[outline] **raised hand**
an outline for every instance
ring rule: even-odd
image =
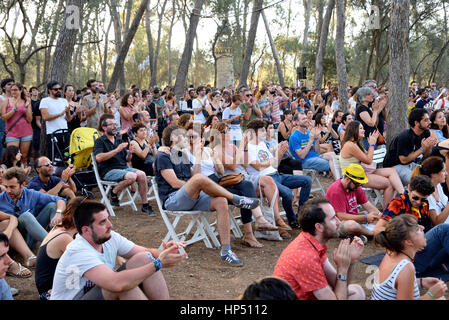
[[[350,265],[351,261],[350,251],[349,244],[349,239],[346,239],[341,241],[338,247],[334,249],[333,256],[333,258],[339,272],[346,271],[347,271]]]
[[[369,144],[376,144],[377,140],[378,140],[379,134],[378,130],[375,130],[375,131],[369,134],[368,141]]]
[[[353,239],[353,240],[349,246],[350,257],[352,262],[359,258],[362,253],[364,249],[364,245],[362,240],[358,237],[356,235]]]

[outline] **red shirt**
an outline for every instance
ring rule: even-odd
[[[282,252],[276,264],[273,275],[282,278],[288,282],[296,294],[299,300],[317,300],[313,293],[313,291],[326,287],[328,284],[326,276],[324,272],[324,264],[327,259],[326,252],[327,248],[326,245],[322,245],[309,233],[305,232],[301,232],[298,237],[291,242]]]
[[[341,178],[330,185],[325,195],[336,212],[340,212],[345,213],[357,215],[358,213],[357,204],[365,204],[368,200],[362,187],[358,187],[355,191],[349,192],[346,191],[341,182]]]

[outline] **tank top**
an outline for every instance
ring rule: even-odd
[[[129,119],[131,120],[127,120],[121,116],[121,129],[127,129],[131,128],[133,124],[132,117]],[[131,117],[135,112],[133,108],[132,110],[130,107],[123,107],[125,111],[125,113],[131,114]]]
[[[350,164],[360,164],[360,162],[356,157],[344,158],[340,155],[341,156],[338,156],[339,161],[342,173],[343,175],[343,170],[348,167],[349,167]]]
[[[68,232],[62,232],[52,238],[44,245],[39,248],[36,261],[35,276],[35,281],[39,294],[41,294],[51,289],[53,284],[53,279],[59,258],[57,259],[50,258],[47,253],[47,245],[54,239],[59,236],[63,234],[68,234]]]
[[[374,284],[372,292],[371,300],[397,300],[397,291],[395,287],[395,283],[397,278],[399,274],[405,266],[411,262],[407,259],[403,259],[396,265],[387,279],[381,283],[378,283],[378,270],[376,273],[374,279]],[[420,293],[417,281],[415,275],[414,280],[414,295],[413,299],[417,301],[420,297]]]
[[[150,147],[150,150],[149,150],[146,158],[142,158],[138,156],[139,155],[133,153],[132,156],[131,161],[132,167],[141,170],[145,172],[147,176],[152,176],[153,174],[153,170],[152,166],[147,163],[146,165],[145,163],[145,159],[152,155],[152,151]],[[138,145],[141,150],[145,150],[146,144],[140,145],[138,141],[134,140]]]
[[[21,137],[25,137],[33,134],[33,130],[31,124],[26,119],[26,103],[18,107],[16,112],[13,115],[6,123],[6,127],[7,137],[13,137],[17,138]],[[6,113],[10,112],[13,108],[8,99],[8,104],[6,109]],[[10,129],[17,120],[18,121],[10,131]]]

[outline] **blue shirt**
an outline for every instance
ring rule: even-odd
[[[10,288],[8,284],[4,278],[0,279],[0,300],[14,300],[12,296]]]
[[[34,176],[30,181],[26,187],[26,188],[31,189],[38,191],[42,189],[47,192],[52,189],[61,181],[63,180],[58,177],[54,176],[50,176],[49,180],[48,185],[45,185],[39,176]]]
[[[14,204],[14,200],[5,192],[0,193],[0,211],[9,214],[17,216],[27,211],[30,211],[36,217],[44,207],[48,204],[52,202],[56,202],[59,200],[63,200],[63,198],[47,194],[30,189],[26,188],[23,188],[21,197],[18,200],[16,204]],[[15,212],[15,208],[16,206],[21,209],[17,212]]]
[[[315,157],[316,157],[320,156],[315,152],[313,147],[315,143],[315,140],[313,143],[311,148],[305,158],[303,159],[300,158],[295,151],[299,149],[303,149],[307,146],[309,139],[309,135],[310,131],[308,130],[307,130],[306,134],[304,134],[297,130],[290,136],[289,141],[289,149],[291,153],[296,160],[304,161]]]

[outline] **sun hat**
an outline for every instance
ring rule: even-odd
[[[345,176],[358,183],[363,184],[367,183],[369,181],[365,173],[363,168],[360,164],[356,164],[352,163],[348,167],[344,169],[344,172]]]

